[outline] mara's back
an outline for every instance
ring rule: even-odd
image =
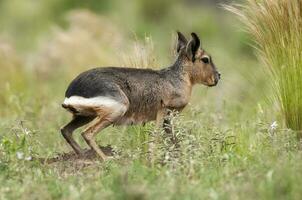
[[[161,70],[128,68],[114,67],[106,67],[104,68],[95,68],[82,73],[71,82],[65,94],[66,98],[63,104],[63,108],[67,104],[70,111],[75,114],[80,115],[94,115],[96,111],[87,111],[87,107],[93,107],[97,104],[97,107],[110,107],[113,109],[119,108],[122,104],[124,114],[117,120],[113,123],[118,125],[127,124],[135,124],[144,123],[155,119],[157,111],[161,105],[162,94],[163,89],[167,82],[165,78],[165,73]]]
[[[149,69],[124,68],[122,67],[105,67],[103,68],[97,68],[91,69],[82,73],[75,78],[70,84],[65,93],[65,97],[78,96],[87,98],[91,98],[99,96],[110,96],[115,93],[117,89],[121,89],[127,96],[134,93],[142,93],[147,94],[147,90],[152,90],[152,88],[156,87],[156,82],[160,82],[164,76],[160,71]]]

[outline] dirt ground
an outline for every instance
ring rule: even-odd
[[[95,152],[91,149],[84,149],[84,154],[82,155],[78,155],[73,151],[65,153],[58,154],[57,156],[49,158],[36,158],[32,160],[37,160],[44,164],[52,164],[60,162],[68,161],[75,164],[80,165],[89,165],[93,163],[98,160],[100,160],[97,156]],[[117,154],[110,145],[108,146],[100,146],[101,150],[105,153],[104,154],[110,158]]]

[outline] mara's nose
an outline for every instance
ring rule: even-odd
[[[216,85],[221,78],[221,74],[218,72],[216,72],[215,81]]]

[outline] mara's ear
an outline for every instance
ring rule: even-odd
[[[179,51],[183,48],[185,48],[187,44],[187,40],[183,34],[181,32],[177,31],[178,38],[177,49],[177,53],[179,53]]]
[[[195,60],[195,55],[200,46],[200,40],[196,33],[192,32],[194,33],[191,33],[192,38],[188,44],[187,43],[186,51],[189,58],[194,62]]]

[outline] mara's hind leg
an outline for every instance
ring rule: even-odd
[[[97,154],[103,161],[106,160],[106,156],[103,152],[98,146],[95,140],[96,138],[97,133],[107,127],[112,124],[112,122],[103,117],[98,116],[95,120],[82,134],[82,135],[86,142]]]
[[[62,128],[61,127],[61,132],[63,136],[65,139],[77,154],[81,154],[82,152],[82,151],[78,143],[73,139],[72,135],[74,131],[74,130],[92,121],[95,117],[93,116],[74,116],[74,118],[66,125]]]
[[[82,133],[82,135],[86,142],[97,154],[103,161],[106,160],[106,156],[98,146],[95,140],[96,138],[97,133],[114,123],[124,115],[128,108],[128,100],[124,103],[112,99],[110,103],[106,106],[102,106],[95,108],[95,112],[97,113],[97,116],[93,123]]]

